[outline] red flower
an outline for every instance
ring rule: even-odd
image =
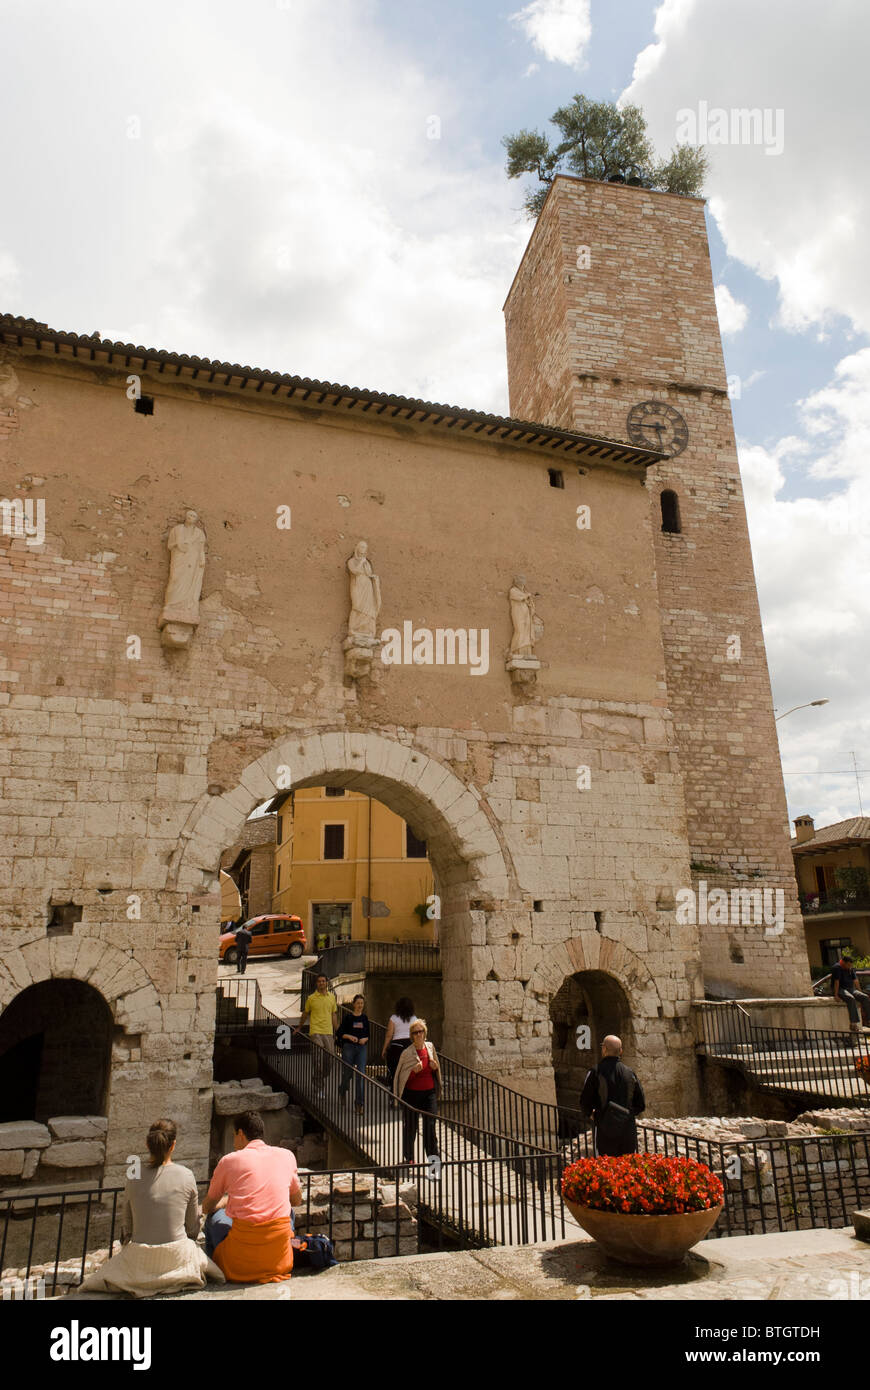
[[[633,1154],[615,1158],[581,1159],[565,1168],[562,1179],[562,1191],[565,1198],[582,1206],[634,1214],[662,1214],[710,1209],[723,1201],[723,1183],[704,1165],[692,1159],[651,1154]]]

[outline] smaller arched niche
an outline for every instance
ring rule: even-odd
[[[664,489],[660,495],[661,519],[661,529],[664,534],[680,534],[682,530],[678,494],[671,489]]]
[[[630,1005],[624,989],[616,979],[602,971],[588,969],[567,977],[551,1000],[549,1009],[552,1028],[552,1055],[557,1104],[576,1109],[586,1073],[600,1058],[601,1045],[607,1034],[615,1034],[622,1039],[626,1052],[631,1054],[635,1044]]]
[[[102,995],[91,986],[75,979],[51,979],[30,986],[17,995],[0,1015],[0,1122],[32,1120],[44,1123],[51,1117],[62,1115],[105,1115],[111,1056],[113,1015]]]

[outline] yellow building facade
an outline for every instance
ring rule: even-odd
[[[436,924],[416,911],[436,890],[426,848],[403,819],[374,798],[345,788],[316,787],[301,789],[274,800],[269,808],[277,813],[277,826],[272,911],[299,915],[305,925],[310,945],[337,944],[342,937],[360,940],[433,942]]]

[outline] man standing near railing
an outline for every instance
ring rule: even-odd
[[[621,1061],[622,1042],[616,1035],[609,1035],[603,1039],[600,1063],[588,1072],[580,1099],[580,1110],[593,1118],[595,1155],[616,1157],[637,1152],[638,1144],[635,1117],[645,1109],[645,1098],[641,1084],[635,1073]]]
[[[319,974],[316,979],[316,990],[307,999],[303,1013],[309,1020],[309,1036],[315,1047],[313,1058],[313,1072],[318,1095],[322,1095],[330,1068],[330,1056],[334,1051],[335,1032],[338,1021],[338,1008],[336,998],[328,989],[328,980],[325,974]]]
[[[870,998],[857,988],[857,977],[851,955],[844,951],[837,965],[832,968],[831,979],[834,999],[845,1004],[849,1013],[851,1031],[859,1032],[858,1007],[860,1005],[864,1030],[870,1028]]]

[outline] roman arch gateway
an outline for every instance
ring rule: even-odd
[[[583,1009],[597,1031],[622,1018],[656,1114],[697,1108],[691,1002],[704,994],[803,993],[809,983],[791,868],[769,689],[700,201],[557,178],[507,300],[510,418],[58,331],[28,319],[0,318],[0,717],[3,729],[0,1020],[33,985],[74,981],[64,995],[74,1030],[76,1000],[106,1022],[107,1082],[95,1057],[90,1095],[104,1097],[107,1178],[141,1145],[143,1118],[170,1112],[183,1127],[185,1158],[203,1172],[207,1163],[219,903],[218,860],[249,812],[278,789],[332,782],[371,792],[427,839],[441,901],[446,1051],[528,1094],[553,1098],[554,1037]],[[785,891],[782,928],[678,921],[677,894],[702,875],[713,884],[757,884]],[[592,270],[576,269],[578,243],[592,247]]]

